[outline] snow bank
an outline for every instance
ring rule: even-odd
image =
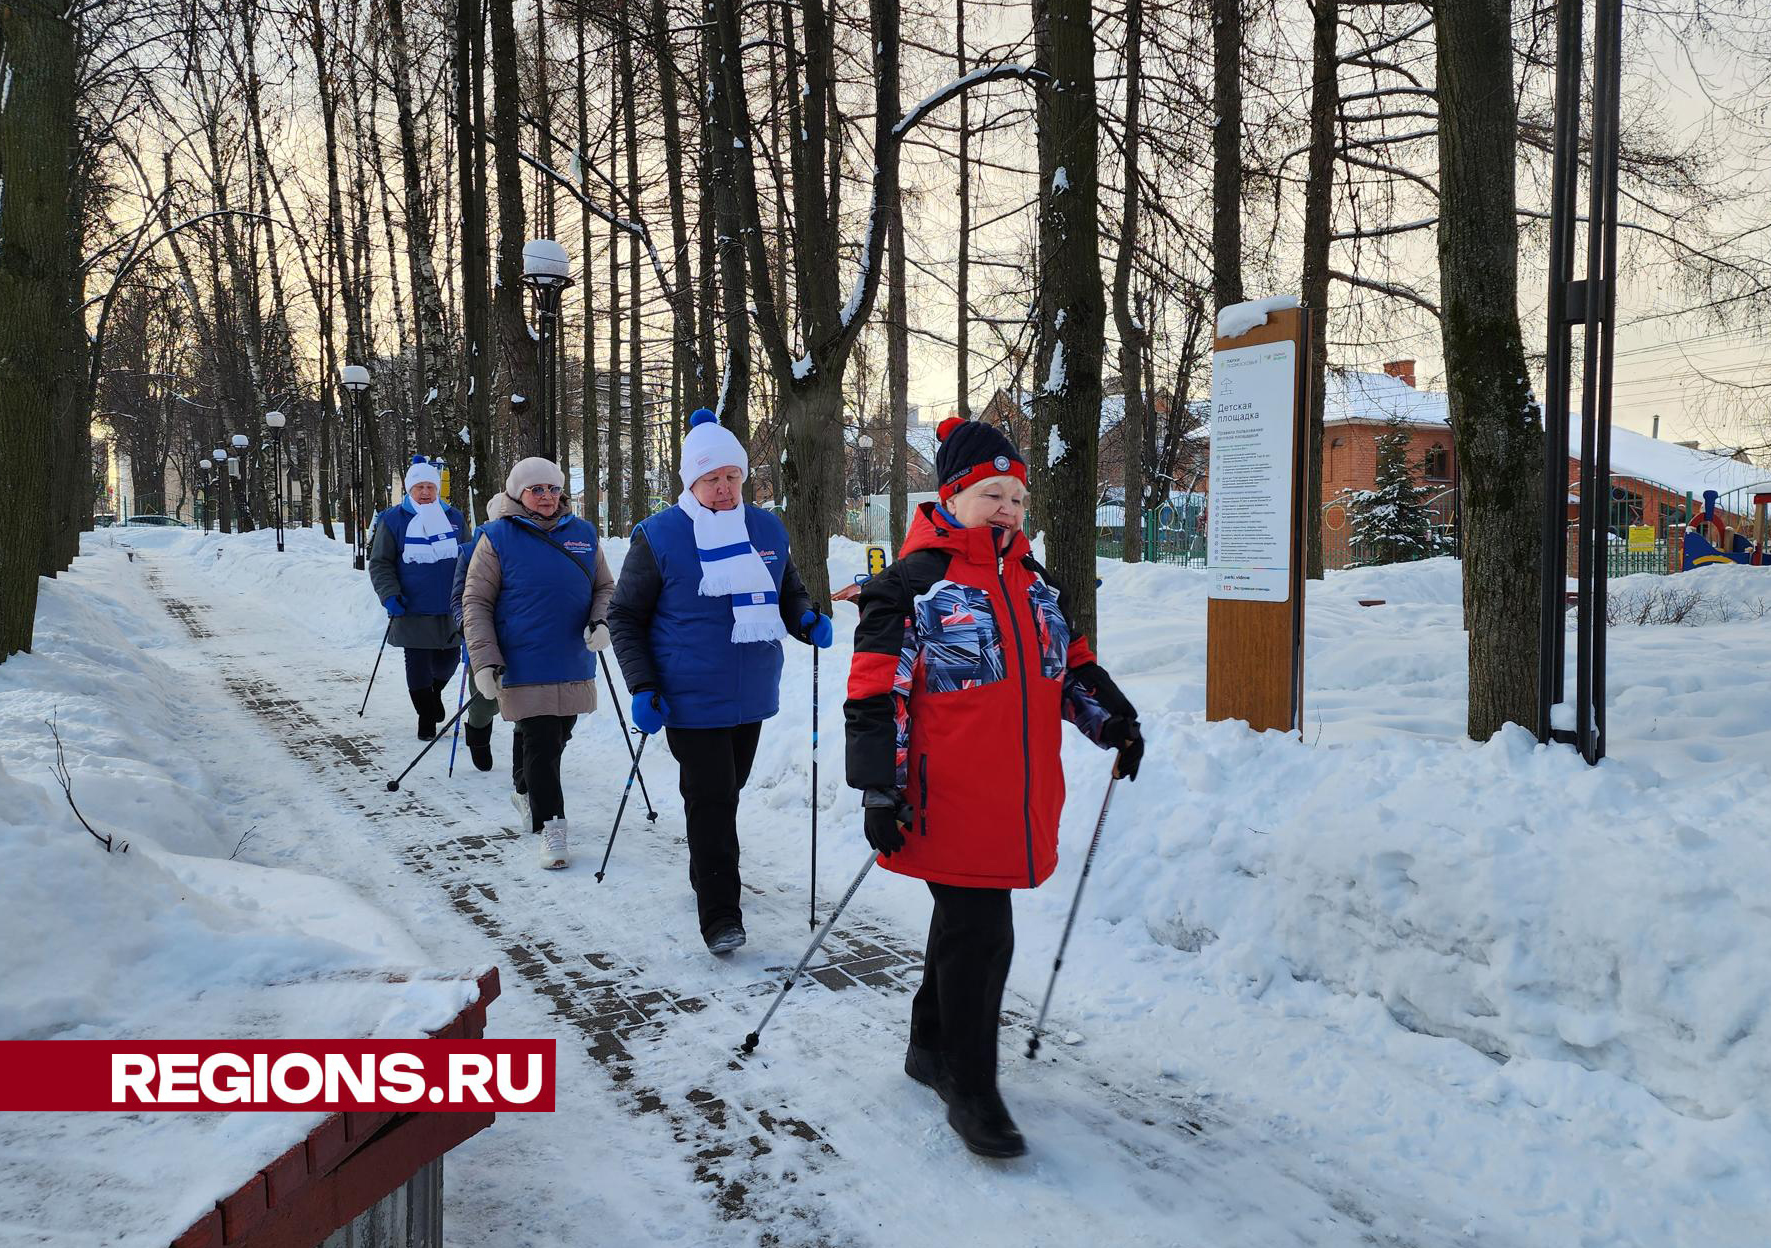
[[[416,1036],[445,1024],[473,997],[474,983],[416,975],[413,983],[387,983],[387,971],[423,966],[423,951],[394,923],[360,900],[345,883],[228,859],[248,829],[229,816],[230,794],[187,757],[179,742],[199,717],[219,713],[227,695],[160,661],[153,652],[178,643],[157,603],[126,585],[105,586],[88,559],[60,578],[42,581],[35,651],[0,664],[0,941],[9,952],[0,990],[0,1039],[233,1038],[301,1036]],[[113,1114],[0,1116],[0,1227],[31,1228],[36,1243],[87,1244],[95,1226],[119,1228],[109,1244],[162,1244],[313,1128],[324,1114],[141,1114],[120,1132]],[[52,778],[51,718],[57,723],[80,810],[95,827],[129,842],[128,852],[109,853],[80,827]],[[183,552],[199,563],[208,550],[199,534],[132,529],[129,542]],[[259,567],[241,580],[271,590],[304,561],[298,555],[286,569]],[[243,562],[255,539],[235,538],[220,562]]]

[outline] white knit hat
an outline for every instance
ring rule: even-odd
[[[506,492],[514,498],[519,498],[525,489],[538,485],[550,484],[564,488],[565,480],[562,472],[554,462],[542,457],[529,457],[517,462],[508,473],[505,488]]]
[[[719,468],[736,466],[746,479],[748,475],[748,454],[734,434],[718,422],[716,415],[705,407],[692,412],[689,422],[690,427],[682,448],[680,475],[685,488],[704,475]]]
[[[404,478],[404,484],[408,493],[416,484],[425,483],[436,485],[440,490],[441,482],[440,474],[436,467],[422,456],[414,456]]]

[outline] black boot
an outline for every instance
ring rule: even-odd
[[[473,764],[477,770],[484,772],[490,771],[494,765],[491,747],[492,725],[489,723],[481,727],[465,724],[464,735]]]
[[[904,1068],[906,1074],[914,1080],[936,1091],[945,1102],[951,1098],[951,1092],[944,1059],[937,1050],[919,1045],[912,1040],[907,1047]]]
[[[435,694],[429,689],[409,690],[409,695],[418,717],[417,737],[421,740],[434,740],[438,723],[434,708],[437,704]]]
[[[966,1095],[955,1094],[949,1102],[947,1121],[972,1153],[991,1158],[1013,1158],[1027,1153],[1026,1144],[997,1091],[992,1089],[986,1092]]]
[[[450,682],[446,679],[435,682],[431,693],[432,707],[439,724],[448,720],[449,716],[443,696]]]

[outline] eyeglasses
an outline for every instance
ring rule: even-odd
[[[563,490],[562,486],[548,484],[527,486],[524,492],[532,492],[541,496],[549,496],[561,494]]]

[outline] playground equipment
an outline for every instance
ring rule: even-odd
[[[1751,538],[1726,524],[1726,514],[1717,510],[1718,491],[1706,490],[1703,495],[1704,509],[1692,518],[1684,535],[1682,569],[1688,571],[1698,566],[1728,562],[1764,567],[1771,558],[1771,526],[1768,522],[1767,510],[1771,503],[1771,492],[1755,493],[1752,497],[1754,515]]]

